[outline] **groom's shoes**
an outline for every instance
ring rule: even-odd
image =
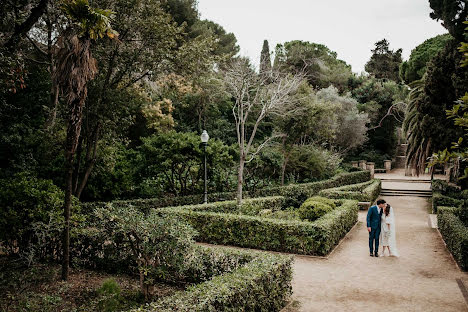
[[[371,252],[370,255],[371,257],[375,257],[374,256]]]
[[[379,255],[376,251],[375,256],[375,257],[379,257]]]

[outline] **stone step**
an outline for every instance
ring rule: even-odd
[[[431,182],[431,180],[413,179],[406,179],[400,178],[402,179],[392,178],[379,177],[381,176],[377,177],[383,182],[395,182],[412,183],[426,183],[430,184]]]
[[[383,196],[406,196],[423,197],[428,198],[432,197],[432,191],[420,190],[406,190],[386,189],[382,189],[381,194]]]
[[[382,188],[382,192],[397,192],[404,193],[419,193],[428,194],[432,194],[432,190],[428,190],[412,189],[392,189]]]

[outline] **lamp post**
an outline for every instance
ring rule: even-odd
[[[202,134],[201,135],[201,140],[204,147],[204,202],[206,205],[207,201],[207,155],[206,151],[207,143],[209,139],[209,136],[206,130],[203,130]]]

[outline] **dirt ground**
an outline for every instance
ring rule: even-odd
[[[337,249],[326,259],[297,256],[294,264],[293,299],[299,307],[293,310],[300,311],[402,311],[445,311],[468,311],[468,307],[465,301],[456,279],[461,279],[468,287],[468,275],[460,271],[446,249],[437,231],[428,227],[427,199],[414,197],[393,196],[384,198],[395,208],[397,237],[397,244],[401,258],[385,257],[375,258],[369,256],[368,243],[368,236],[365,223],[366,211],[359,212],[359,223],[348,235]]]

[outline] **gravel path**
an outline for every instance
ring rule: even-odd
[[[384,257],[376,258],[368,256],[368,236],[365,223],[366,211],[359,212],[359,222],[334,252],[326,259],[297,256],[294,264],[293,299],[299,302],[299,308],[294,308],[294,311],[432,311],[468,311],[468,307],[465,301],[456,279],[461,279],[468,287],[468,275],[460,271],[445,248],[444,244],[437,231],[428,227],[427,200],[423,198],[398,196],[388,198],[389,203],[395,208],[398,249],[402,257],[398,258]]]

